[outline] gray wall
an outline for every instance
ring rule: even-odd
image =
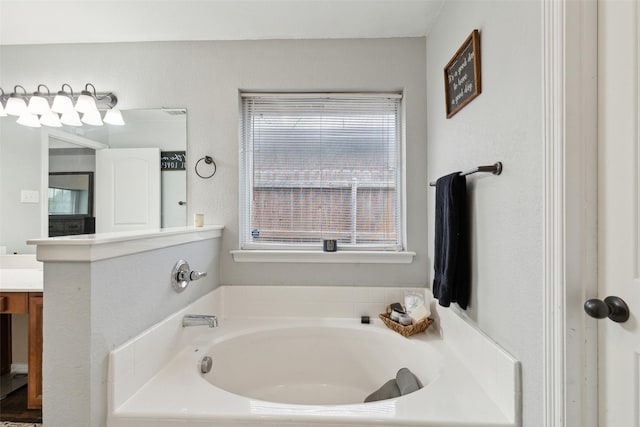
[[[119,345],[213,290],[219,283],[218,267],[220,239],[210,239],[192,243],[94,262],[49,262],[44,264],[45,287],[44,298],[43,419],[48,427],[76,426],[105,427],[107,414],[107,383],[108,353]],[[171,270],[180,258],[186,259],[193,270],[209,272],[207,276],[191,284],[188,289],[180,293],[174,292],[171,281]]]
[[[473,222],[473,296],[468,315],[486,332],[524,363],[524,424],[529,427],[542,425],[541,306],[542,237],[541,218],[541,144],[540,5],[533,1],[503,2],[447,2],[425,45],[425,39],[228,42],[201,42],[26,46],[1,48],[0,86],[23,84],[30,88],[40,82],[56,87],[65,81],[78,88],[89,80],[100,90],[112,90],[118,95],[122,109],[181,106],[189,110],[188,131],[189,170],[188,177],[189,212],[204,212],[206,223],[226,226],[222,242],[220,284],[333,284],[403,286],[424,286],[430,282],[434,191],[427,186],[428,181],[449,172],[502,160],[506,168],[501,177],[477,176],[469,180]],[[327,266],[308,264],[235,264],[228,253],[238,245],[238,89],[259,90],[404,90],[406,97],[407,151],[408,249],[418,252],[413,264],[406,265],[351,265]],[[481,30],[483,93],[451,120],[445,120],[442,69],[474,27]],[[201,180],[192,171],[196,160],[206,154],[215,157],[219,172],[211,180]],[[101,334],[97,324],[91,328]]]
[[[3,59],[0,70],[1,86],[46,84],[53,89],[66,82],[78,89],[90,80],[99,91],[112,91],[117,95],[121,109],[171,106],[185,107],[188,111],[188,208],[190,213],[204,213],[206,224],[221,224],[225,226],[221,264],[221,283],[226,284],[336,284],[402,286],[425,286],[428,269],[426,227],[427,206],[426,137],[425,38],[402,39],[325,40],[317,41],[177,42],[27,46],[4,46],[0,50]],[[408,249],[417,252],[414,263],[405,265],[337,265],[329,269],[321,264],[235,264],[228,252],[238,247],[238,135],[239,89],[256,90],[309,90],[322,91],[345,90],[404,90],[406,105],[408,229]],[[213,179],[199,179],[193,171],[194,163],[203,155],[211,155],[216,161],[219,170]]]
[[[542,279],[542,149],[541,3],[537,1],[447,1],[436,24],[427,39],[428,168],[431,179],[452,172],[499,161],[504,162],[504,172],[499,176],[476,174],[468,179],[469,200],[471,209],[472,285],[472,302],[466,314],[484,331],[523,363],[524,426],[535,427],[542,425]],[[446,120],[443,84],[443,68],[475,27],[481,32],[481,59],[482,93],[453,117]],[[428,220],[430,241],[433,241],[434,214],[430,207]],[[433,206],[435,191],[431,191],[428,205]]]
[[[41,184],[41,136],[40,129],[28,128],[15,123],[15,117],[0,117],[0,246],[5,246],[8,254],[17,253],[23,254],[35,252],[35,248],[26,245],[26,238],[41,238],[41,203],[33,204],[20,203],[21,190],[34,190],[40,192]],[[7,87],[8,85],[0,84],[0,86]],[[0,58],[2,54],[0,49]],[[0,76],[2,71],[0,67]]]

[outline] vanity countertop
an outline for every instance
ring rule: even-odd
[[[0,268],[0,292],[43,292],[43,270],[34,268]]]

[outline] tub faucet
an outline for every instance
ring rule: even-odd
[[[179,271],[177,274],[177,280],[180,281],[194,281],[206,276],[208,274],[205,272],[200,272],[188,270],[189,271]]]
[[[207,325],[211,328],[218,327],[217,317],[213,315],[200,315],[188,314],[183,316],[182,325],[183,327],[203,325]]]
[[[172,283],[174,288],[177,292],[181,292],[187,288],[188,284],[192,281],[198,280],[208,275],[206,272],[200,272],[191,270],[189,265],[187,261],[180,259],[176,264],[173,269],[172,274]]]

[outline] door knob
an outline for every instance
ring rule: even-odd
[[[597,319],[602,319],[607,317],[615,322],[621,323],[627,321],[630,315],[628,306],[621,298],[614,296],[608,296],[603,301],[599,299],[589,299],[584,304],[584,310],[588,315]]]

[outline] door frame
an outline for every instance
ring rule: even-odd
[[[597,325],[584,315],[581,304],[589,297],[597,295],[597,33],[597,1],[542,0],[542,69],[543,91],[542,101],[543,151],[543,302],[543,426],[548,427],[596,427],[598,420],[597,369]]]
[[[49,221],[48,208],[49,169],[49,145],[51,139],[61,140],[78,146],[96,150],[109,148],[109,145],[78,135],[68,133],[58,129],[43,126],[41,129],[41,178],[40,205],[41,213],[40,218],[41,224],[41,228],[40,232],[41,238],[48,238],[49,234],[48,221]]]

